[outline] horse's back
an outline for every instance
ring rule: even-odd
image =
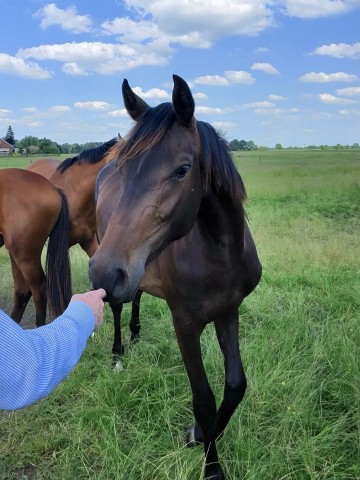
[[[51,177],[55,172],[60,163],[60,160],[52,159],[40,159],[33,162],[27,167],[27,171],[31,171],[43,176],[47,179],[50,179]]]

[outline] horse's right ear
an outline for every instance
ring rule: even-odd
[[[127,111],[134,121],[138,121],[142,118],[147,109],[150,108],[148,104],[133,92],[128,83],[127,79],[124,79],[122,85],[122,93],[125,107]]]

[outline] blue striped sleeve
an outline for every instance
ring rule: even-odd
[[[69,304],[64,313],[52,322],[36,329],[24,330],[0,309],[0,409],[11,410],[25,407],[46,396],[67,376],[77,363],[95,326],[95,317],[90,307],[82,302],[77,301]]]

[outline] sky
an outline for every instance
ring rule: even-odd
[[[16,140],[28,135],[50,139],[59,143],[82,143],[108,140],[120,133],[123,137],[133,125],[124,107],[121,91],[121,83],[125,77],[133,90],[152,106],[171,100],[173,84],[172,75],[177,74],[188,82],[195,100],[197,118],[210,123],[229,139],[252,140],[259,146],[273,147],[278,143],[284,146],[331,145],[360,143],[360,0],[100,0],[59,0],[54,3],[38,0],[12,0],[1,4],[0,55],[0,137],[5,136],[8,126],[12,126]]]

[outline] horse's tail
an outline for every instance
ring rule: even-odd
[[[71,273],[69,255],[69,221],[68,206],[66,197],[62,190],[57,189],[62,199],[62,206],[60,214],[56,224],[50,234],[48,244],[46,259],[46,275],[47,283],[46,285],[48,302],[50,314],[54,317],[61,315],[68,305],[72,296]]]

